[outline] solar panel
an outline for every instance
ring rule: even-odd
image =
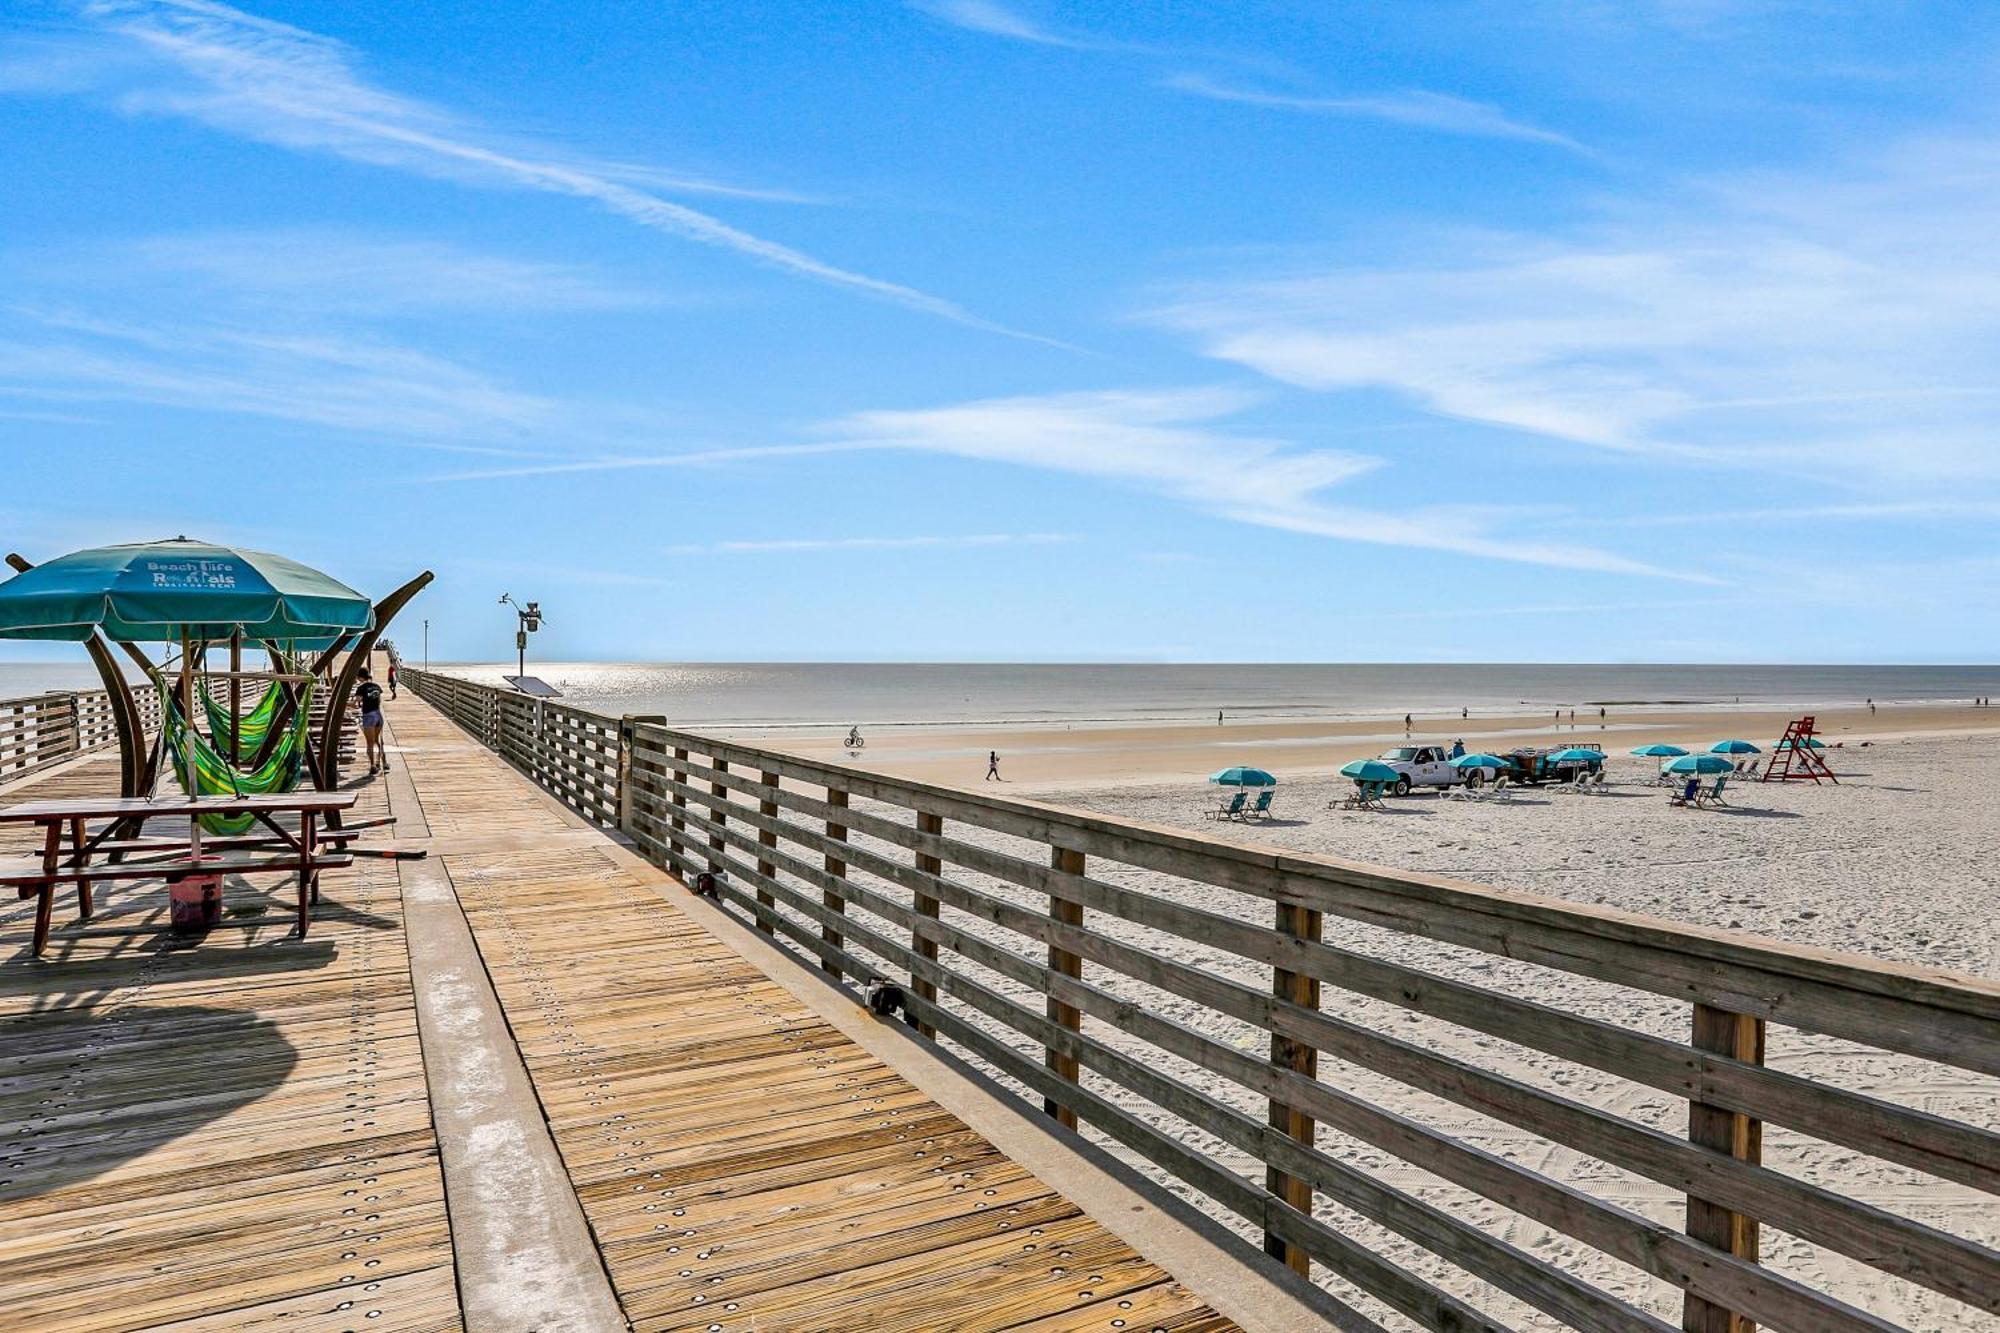
[[[560,691],[539,678],[531,676],[516,676],[510,675],[502,677],[518,691],[540,698],[561,698]]]

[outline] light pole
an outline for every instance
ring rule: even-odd
[[[516,643],[518,656],[517,681],[525,676],[525,653],[529,634],[541,627],[542,615],[537,601],[531,600],[524,605],[514,601],[510,594],[502,593],[499,603],[513,606],[517,614],[517,628]]]

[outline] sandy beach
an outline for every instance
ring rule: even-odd
[[[1459,801],[1420,791],[1374,814],[1328,808],[1351,784],[1327,776],[1331,762],[1373,751],[1380,727],[1244,728],[1219,744],[1212,728],[898,736],[868,746],[868,766],[968,783],[958,751],[998,744],[1016,792],[1102,813],[1533,892],[1821,947],[2000,978],[2000,870],[1983,853],[2000,839],[2000,756],[1983,710],[1909,708],[1826,718],[1839,785],[1732,783],[1726,808],[1676,809],[1652,781],[1656,764],[1622,752],[1649,739],[1705,740],[1738,734],[1766,742],[1785,719],[1770,714],[1718,713],[1617,719],[1601,734],[1614,749],[1604,794],[1528,789],[1507,803]],[[1331,919],[1328,934],[1350,948],[1684,1042],[1690,1017],[1685,1005],[1595,981]],[[1327,1010],[1674,1135],[1686,1133],[1686,1103],[1613,1076],[1330,989]],[[1684,1204],[1673,1190],[1358,1068],[1326,1060],[1322,1079],[1657,1220],[1679,1227]],[[1988,1245],[2000,1240],[2000,1201],[1773,1126],[1766,1129],[1766,1164]],[[2000,1082],[1772,1025],[1769,1064],[1788,1071],[2000,1130]],[[1322,1129],[1320,1142],[1342,1158],[1676,1323],[1679,1295],[1659,1281],[1363,1144]],[[1767,1227],[1764,1262],[1912,1330],[1969,1330],[1992,1325],[1963,1305]],[[1324,1199],[1321,1214],[1417,1272],[1473,1299],[1516,1328],[1553,1328],[1551,1321]],[[1212,797],[1198,775],[1234,759],[1264,763],[1281,773],[1273,821],[1245,826],[1203,818]],[[1248,984],[1268,985],[1264,969],[1220,951],[1116,922],[1101,927]],[[1090,1030],[1223,1101],[1260,1115],[1262,1101],[1225,1080],[1091,1022]],[[1251,1049],[1262,1046],[1259,1034],[1094,967],[1099,984]],[[1243,900],[1219,889],[1125,867],[1097,869],[1120,882],[1212,910],[1241,911]],[[1214,1137],[1099,1083],[1100,1089],[1206,1153],[1254,1174],[1252,1163]],[[1552,737],[1524,718],[1416,727],[1423,737]],[[997,927],[957,918],[996,942],[1020,946]],[[1327,1278],[1343,1296],[1382,1316],[1366,1298]]]
[[[907,777],[956,785],[982,782],[989,751],[1000,754],[1002,779],[1013,786],[1045,792],[1116,783],[1195,782],[1230,763],[1254,764],[1287,779],[1329,774],[1349,760],[1373,756],[1406,736],[1399,716],[1355,721],[1308,720],[1216,725],[1028,725],[977,729],[912,727],[867,728],[862,753],[850,756],[841,744],[845,729],[709,729],[826,761],[847,762]],[[1789,721],[1812,708],[1778,709],[1683,708],[1579,713],[1558,722],[1550,715],[1416,716],[1407,737],[1419,743],[1464,741],[1469,749],[1574,743],[1601,745],[1614,754],[1660,740],[1700,749],[1719,739],[1742,738],[1769,749]],[[1873,714],[1861,707],[1816,712],[1819,732],[1830,746],[1846,747],[1903,736],[2000,734],[2000,709],[1962,705],[1881,704]]]

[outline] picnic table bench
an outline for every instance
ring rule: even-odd
[[[306,936],[321,870],[352,864],[350,851],[322,849],[327,842],[340,849],[353,831],[321,832],[319,819],[352,808],[356,793],[311,791],[243,797],[75,798],[32,800],[0,809],[0,824],[33,824],[45,830],[40,858],[0,862],[0,885],[15,885],[20,898],[38,897],[31,954],[39,958],[47,947],[56,888],[67,881],[76,884],[80,920],[93,917],[92,884],[101,881],[278,872],[297,874],[297,934]],[[251,835],[198,836],[196,817],[215,815],[251,815],[267,832]],[[143,837],[144,823],[151,818],[188,818],[188,837]],[[287,829],[276,817],[296,814],[298,830]],[[89,825],[102,821],[103,827],[92,837]]]

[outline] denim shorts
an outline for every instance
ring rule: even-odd
[[[376,711],[364,712],[361,716],[361,727],[366,728],[378,728],[384,725],[384,717],[382,711]]]

